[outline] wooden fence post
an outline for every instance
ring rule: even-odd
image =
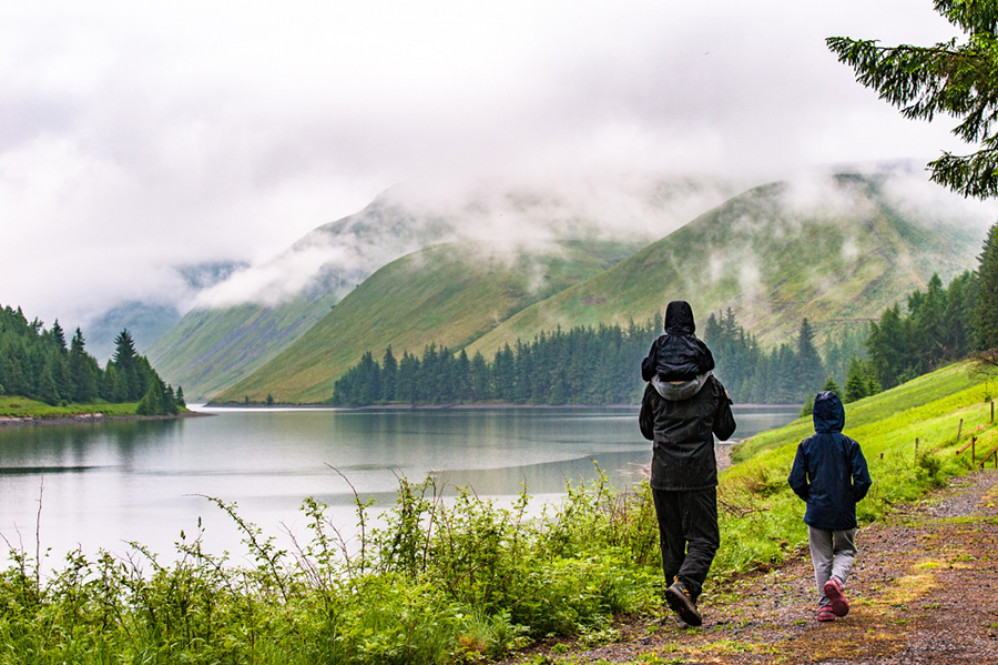
[[[959,422],[957,435],[956,437],[956,441],[954,442],[959,442],[961,435],[962,431],[963,419],[961,418]]]

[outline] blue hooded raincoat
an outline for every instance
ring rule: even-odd
[[[857,526],[855,505],[867,495],[872,482],[864,455],[858,443],[841,433],[845,420],[844,407],[835,392],[827,391],[818,394],[815,399],[813,411],[815,434],[802,441],[799,445],[788,481],[794,492],[807,503],[804,522],[812,527],[828,530],[849,530]]]

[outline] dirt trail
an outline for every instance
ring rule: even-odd
[[[619,625],[619,641],[596,649],[577,644],[546,644],[509,662],[564,664],[630,663],[646,665],[723,663],[727,665],[769,664],[998,665],[998,473],[982,471],[951,480],[950,485],[916,504],[904,507],[882,522],[861,528],[857,539],[860,552],[846,593],[853,605],[849,615],[832,623],[816,623],[812,570],[806,553],[778,569],[750,574],[721,588],[709,586],[701,604],[705,625],[698,629],[680,628],[668,613],[662,621],[643,618]]]

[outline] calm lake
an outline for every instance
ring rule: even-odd
[[[169,421],[129,422],[86,425],[0,428],[0,535],[34,557],[38,539],[42,553],[50,548],[48,565],[60,568],[64,554],[79,547],[88,554],[103,549],[122,556],[134,540],[169,559],[182,530],[192,540],[202,519],[204,549],[216,553],[228,550],[239,563],[245,552],[231,519],[204,497],[210,496],[238,504],[238,513],[280,540],[290,533],[305,539],[305,518],[299,511],[303,498],[311,495],[330,505],[329,517],[347,535],[355,530],[352,484],[364,498],[375,497],[377,509],[392,505],[400,476],[419,482],[431,473],[445,487],[470,486],[479,495],[508,501],[524,486],[539,501],[555,500],[563,494],[566,482],[594,478],[594,462],[622,489],[640,480],[650,457],[650,444],[640,436],[636,408],[565,408],[398,410],[273,409],[199,409],[212,416]],[[799,408],[735,408],[739,439],[793,420]],[[7,547],[0,544],[0,559],[8,560]]]

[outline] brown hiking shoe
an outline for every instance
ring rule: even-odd
[[[680,619],[690,626],[702,626],[702,618],[696,607],[695,603],[690,593],[681,582],[677,581],[666,589],[665,596],[670,608],[677,613]]]

